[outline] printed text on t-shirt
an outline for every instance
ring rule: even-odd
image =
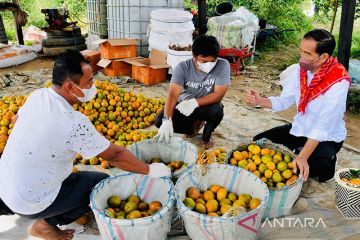
[[[207,86],[213,86],[215,82],[215,80],[213,77],[212,79],[208,79],[200,83],[196,82],[187,82],[186,85],[188,87],[194,88],[196,89],[205,87],[207,89],[208,93],[211,89],[211,87],[206,87]]]

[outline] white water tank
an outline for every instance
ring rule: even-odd
[[[169,44],[173,45],[174,44],[180,47],[186,47],[192,44],[192,34],[195,29],[194,25],[192,21],[193,16],[190,12],[182,10],[174,9],[159,9],[151,12],[149,40],[149,51],[153,48],[163,51],[167,51]]]
[[[89,24],[88,27],[88,31],[89,35],[99,36],[99,38],[107,38],[107,17],[106,0],[86,0],[86,6],[87,20]]]
[[[148,56],[148,38],[147,34],[151,11],[157,9],[166,8],[170,8],[183,9],[183,0],[107,0],[107,12],[108,34],[108,38],[135,38],[140,39],[140,43],[138,49],[138,55]]]

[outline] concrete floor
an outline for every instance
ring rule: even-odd
[[[10,216],[0,216],[0,239],[3,240],[39,240],[39,238],[32,237],[28,236],[27,232],[27,228],[33,223],[33,220],[29,220],[22,218],[17,215],[12,215]],[[83,232],[76,234],[74,239],[79,240],[97,240],[101,238],[92,234],[90,235]],[[76,232],[80,232],[84,230],[83,226],[76,224],[71,224],[66,226],[66,228],[70,228],[75,229]]]

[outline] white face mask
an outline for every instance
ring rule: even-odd
[[[217,59],[215,62],[211,62],[201,63],[198,61],[197,62],[198,65],[200,70],[206,73],[209,73],[215,66],[217,62]]]
[[[79,97],[74,94],[73,95],[81,102],[87,102],[91,100],[95,97],[97,92],[97,87],[96,89],[95,85],[92,85],[92,87],[88,89],[82,89],[75,84],[72,84],[75,86],[80,90],[83,92],[84,96],[85,97]]]

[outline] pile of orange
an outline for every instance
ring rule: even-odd
[[[270,187],[279,188],[289,185],[293,183],[298,179],[298,175],[293,172],[293,165],[291,156],[275,150],[267,148],[262,148],[255,144],[248,145],[246,150],[241,151],[241,150],[234,151],[231,156],[229,164],[237,166],[253,173],[257,176]]]
[[[158,212],[162,208],[162,204],[158,201],[153,201],[147,204],[145,201],[141,200],[139,196],[135,195],[130,195],[126,200],[122,200],[118,195],[113,195],[108,198],[107,202],[108,206],[105,210],[105,215],[111,218],[122,219],[133,219],[146,217],[151,216]]]
[[[244,213],[250,210],[254,210],[260,205],[262,201],[258,198],[254,198],[248,194],[240,194],[238,195],[232,192],[230,192],[225,188],[219,185],[213,185],[204,192],[200,192],[196,187],[189,187],[186,192],[186,197],[183,201],[184,205],[192,210],[202,214],[207,214],[208,216],[219,217],[233,210],[240,208]]]
[[[95,128],[108,139],[115,144],[126,147],[136,142],[155,136],[157,132],[146,132],[136,131],[139,129],[143,129],[152,125],[157,115],[161,110],[165,102],[165,99],[157,99],[147,98],[140,94],[136,94],[132,91],[128,92],[118,86],[107,81],[102,81],[96,80],[94,83],[97,88],[97,96],[89,102],[80,104],[81,105],[75,104],[73,108],[81,112],[88,117],[90,121],[94,124]]]
[[[121,88],[119,86],[108,81],[102,81],[96,80],[94,83],[97,88],[97,93],[94,99],[88,102],[73,105],[74,109],[81,112],[86,115],[100,133],[113,143],[123,147],[127,147],[133,143],[154,137],[158,133],[155,131],[147,131],[141,130],[152,125],[156,116],[161,110],[165,103],[165,99],[157,99],[147,98],[141,94],[136,94],[132,91],[128,92]],[[84,164],[98,165],[99,164],[104,168],[108,168],[111,166],[107,161],[100,158],[87,159],[83,159],[78,155],[77,160]]]
[[[0,124],[1,128],[0,129],[0,153],[1,155],[3,151],[9,136],[14,126],[15,121],[16,117],[15,116],[17,113],[19,109],[25,102],[27,98],[27,96],[5,96],[0,99]]]
[[[147,131],[141,130],[152,125],[156,116],[161,110],[165,103],[165,98],[159,99],[147,98],[141,94],[137,94],[132,91],[126,91],[117,85],[107,81],[102,81],[96,80],[94,83],[97,88],[97,93],[95,98],[88,102],[73,105],[73,108],[81,112],[88,117],[98,131],[114,144],[125,147],[129,146],[133,143],[154,137],[157,131]],[[25,103],[27,96],[5,96],[0,99],[0,154],[2,153],[8,138],[14,125],[15,117],[20,107]],[[47,82],[44,87],[50,87],[51,83]]]

